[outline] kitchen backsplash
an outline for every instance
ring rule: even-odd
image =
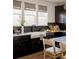
[[[58,25],[60,28],[60,30],[66,30],[66,24],[62,23],[48,23],[48,26],[24,26],[24,33],[30,32],[43,31],[48,29],[50,25],[55,26],[53,25]],[[14,27],[13,28],[13,33],[16,33],[14,32],[16,28],[17,29],[21,32],[21,27],[16,27],[18,26]]]

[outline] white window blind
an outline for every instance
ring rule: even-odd
[[[25,10],[35,10],[36,9],[35,4],[31,3],[25,2]]]
[[[13,8],[16,9],[21,9],[21,1],[18,1],[14,0],[13,3]]]
[[[38,6],[38,11],[41,12],[47,12],[47,6],[39,5]]]

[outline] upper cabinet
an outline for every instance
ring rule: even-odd
[[[58,23],[66,23],[66,8],[65,10],[64,5],[60,5],[62,6],[56,6],[55,9],[55,22]]]

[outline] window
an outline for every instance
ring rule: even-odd
[[[25,14],[24,19],[25,17],[25,23],[24,24],[25,26],[29,26],[36,25],[35,19],[36,15],[36,12],[35,11],[31,11],[25,10]]]
[[[13,14],[13,26],[21,26],[21,15],[19,15],[15,14],[14,16]]]
[[[36,4],[26,3],[25,2],[25,6],[24,15],[24,19],[25,21],[24,26],[29,26],[36,25],[36,13],[35,8],[36,10],[35,5]]]
[[[48,13],[42,12],[38,12],[38,25],[41,26],[47,26],[48,22]]]
[[[21,2],[19,1],[13,1],[13,26],[21,26],[21,19],[22,13],[21,6]]]
[[[45,6],[39,5],[38,8],[39,6],[38,10],[39,8],[38,13],[38,25],[41,26],[47,26],[48,22],[48,15],[47,10],[47,6]]]
[[[13,26],[21,26],[22,20],[23,17],[24,21],[24,26],[30,26],[34,25],[43,26],[47,26],[48,22],[48,17],[47,6],[39,5],[38,6],[38,13],[36,10],[36,5],[32,3],[24,2],[24,8],[23,12],[25,13],[22,14],[21,1],[15,1],[17,0],[13,1]]]

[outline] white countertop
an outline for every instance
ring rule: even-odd
[[[46,31],[42,31],[44,32],[31,32],[20,34],[13,34],[13,37],[18,36],[27,35],[31,35],[31,38],[35,38],[40,37],[41,33],[43,36],[46,36]]]
[[[40,37],[40,35],[46,36],[46,32],[48,31],[42,31],[44,32],[38,31],[40,32],[31,32],[20,34],[13,34],[13,37],[18,36],[27,35],[31,35],[31,38],[36,38]],[[62,32],[66,32],[64,31],[59,31]]]

